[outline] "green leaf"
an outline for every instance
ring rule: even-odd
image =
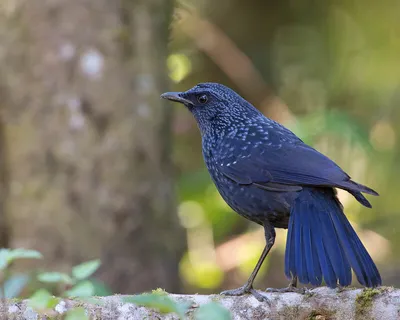
[[[27,249],[19,248],[10,251],[10,257],[12,260],[17,259],[25,258],[34,259],[40,259],[44,257],[42,255],[39,251]]]
[[[159,313],[169,313],[173,312],[177,314],[182,319],[184,319],[185,312],[186,312],[190,305],[190,303],[178,303],[174,301],[166,295],[157,293],[150,294],[144,294],[136,296],[123,298],[123,301],[129,303],[133,303],[137,305],[143,306],[156,309]]]
[[[90,281],[87,280],[85,281],[80,282],[73,287],[69,290],[65,292],[65,295],[69,297],[86,297],[93,296],[95,291],[95,289],[93,285]]]
[[[38,259],[43,258],[42,254],[36,250],[32,250],[20,248],[12,250],[10,249],[3,248],[1,249],[0,250],[0,270],[3,270],[8,267],[8,265],[16,259],[28,258],[31,259]]]
[[[44,289],[40,289],[34,293],[30,298],[28,302],[28,305],[32,308],[36,310],[39,310],[50,309],[56,306],[58,303],[60,299],[53,296],[46,290]]]
[[[76,266],[72,269],[72,274],[76,279],[81,280],[85,279],[91,276],[99,267],[101,263],[99,259],[95,259],[97,260],[92,260],[81,264]]]
[[[95,296],[90,296],[88,297],[75,297],[74,300],[77,301],[81,301],[87,304],[98,305],[96,306],[101,306],[105,305],[105,303],[103,299],[102,301],[99,297]]]
[[[112,290],[103,282],[96,279],[90,279],[89,281],[92,283],[95,289],[94,295],[97,296],[108,296],[113,294]]]
[[[39,281],[47,283],[58,283],[73,284],[74,282],[68,274],[57,272],[45,272],[38,274],[38,276],[37,277]]]
[[[201,306],[195,313],[194,316],[196,320],[206,320],[210,319],[217,320],[231,320],[232,318],[230,312],[219,304],[214,302],[210,302]]]
[[[5,297],[10,299],[11,298],[15,298],[19,296],[19,295],[27,284],[29,280],[29,276],[24,274],[15,274],[10,277],[7,280],[4,284]],[[0,296],[2,299],[3,295],[1,291]]]
[[[10,249],[7,249],[3,248],[1,249],[0,250],[0,270],[4,270],[8,265],[9,261],[9,255]]]
[[[78,308],[74,308],[68,311],[66,315],[65,320],[89,320],[89,318],[84,308],[82,307],[76,307]]]

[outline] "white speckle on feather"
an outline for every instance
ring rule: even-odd
[[[101,78],[103,69],[104,67],[104,58],[103,56],[98,50],[94,49],[90,49],[84,53],[80,60],[80,65],[81,69],[85,75],[94,80],[97,80]]]

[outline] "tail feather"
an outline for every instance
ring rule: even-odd
[[[373,206],[370,203],[361,192],[351,191],[353,190],[348,190],[355,198],[355,199],[363,205],[368,208],[370,208]]]
[[[349,181],[343,181],[338,184],[338,186],[340,186],[347,190],[351,190],[365,193],[376,196],[380,195],[376,192],[376,191],[364,185],[358,183],[351,180],[347,180]]]
[[[320,285],[323,278],[329,287],[336,287],[338,282],[343,286],[351,285],[351,268],[353,269],[359,282],[364,286],[373,287],[381,285],[381,279],[378,271],[374,263],[349,222],[343,212],[341,206],[332,189],[317,189],[305,188],[299,195],[292,207],[289,223],[285,257],[285,273],[287,277],[297,276],[300,282],[307,284]]]
[[[368,187],[350,180],[348,181],[344,181],[337,185],[345,190],[346,190],[354,196],[358,202],[359,202],[366,207],[370,208],[372,207],[370,203],[364,196],[361,192],[366,193],[371,195],[378,196],[379,194],[374,190]]]
[[[304,247],[305,255],[304,255],[306,263],[308,275],[309,275],[308,280],[313,285],[317,285],[321,284],[322,278],[322,272],[319,263],[318,257],[317,250],[315,246],[313,246],[313,240],[311,230],[312,223],[310,214],[306,214],[304,218],[304,223],[302,231],[302,234],[304,242]],[[305,212],[308,213],[306,209]]]
[[[296,244],[299,244],[294,253],[295,253],[295,264],[297,269],[299,280],[299,281],[303,283],[309,283],[307,270],[306,266],[306,262],[304,252],[304,247],[302,233],[302,224],[298,223],[297,222],[294,226],[295,230],[295,238]]]
[[[323,241],[322,230],[319,220],[320,219],[316,219],[316,223],[315,228],[318,229],[317,231],[312,233],[317,235],[315,239],[314,245],[317,249],[318,256],[318,260],[323,277],[326,283],[330,287],[336,287],[337,279],[331,262],[329,257],[326,252],[325,245]],[[323,279],[320,279],[316,285],[320,285]]]
[[[341,240],[345,242],[348,238],[350,243],[345,243],[342,245],[346,248],[352,247],[353,254],[352,258],[355,260],[352,264],[353,269],[359,269],[359,271],[355,273],[359,282],[363,285],[369,287],[373,287],[377,286],[381,284],[381,277],[377,268],[372,259],[361,242],[353,228],[343,213],[336,216],[338,221],[336,223],[344,226],[345,232],[351,236],[347,238],[341,236]]]
[[[332,220],[332,214],[330,214],[332,211],[331,204],[328,202],[321,201],[314,212],[315,212],[317,216],[316,219],[319,219],[321,224],[324,236],[324,243],[326,246],[326,250],[329,256],[334,270],[337,278],[341,286],[347,286],[351,284],[352,277],[351,273],[351,269],[349,261],[340,242],[338,234],[334,224]],[[322,212],[329,213],[326,215],[320,214]],[[340,207],[338,211],[341,211]]]
[[[289,278],[290,278],[295,275],[291,275],[291,270],[296,270],[294,254],[295,250],[294,227],[296,217],[294,216],[289,219],[289,223],[288,230],[286,246],[285,255],[285,275]]]

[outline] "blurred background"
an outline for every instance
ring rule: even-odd
[[[161,287],[171,292],[210,293],[242,285],[250,274],[265,244],[262,230],[230,210],[217,193],[203,164],[200,136],[194,120],[184,107],[159,100],[159,95],[167,90],[184,91],[200,82],[220,82],[233,88],[268,116],[286,125],[305,141],[333,159],[356,180],[378,191],[381,197],[369,197],[374,209],[365,209],[345,192],[338,192],[347,214],[381,271],[385,285],[400,286],[400,196],[400,75],[400,29],[398,21],[399,1],[348,0],[308,1],[222,0],[218,1],[116,0],[2,0],[0,6],[0,247],[37,249],[44,255],[44,261],[25,262],[16,269],[29,274],[33,269],[67,271],[80,262],[100,258],[102,265],[93,278],[100,294],[141,292]],[[257,288],[287,286],[283,268],[286,230],[279,230],[277,241],[255,284]]]

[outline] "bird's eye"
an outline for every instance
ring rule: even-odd
[[[208,96],[206,94],[202,94],[202,95],[197,96],[197,99],[200,104],[205,104],[208,100]]]

